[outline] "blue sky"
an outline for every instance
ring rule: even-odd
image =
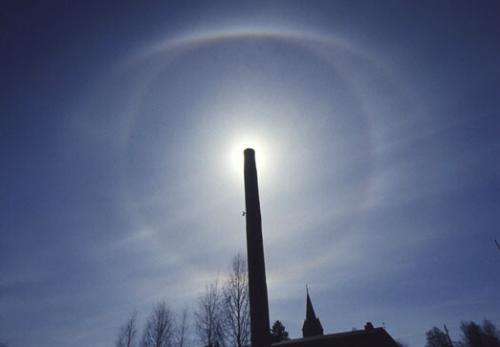
[[[499,178],[500,46],[499,7],[495,2],[368,2],[334,1],[248,3],[230,2],[133,2],[116,4],[84,1],[4,5],[1,13],[0,174],[0,337],[12,346],[112,346],[119,326],[134,309],[143,319],[156,301],[165,299],[174,310],[193,306],[206,283],[227,272],[232,255],[245,249],[244,200],[242,185],[242,147],[249,144],[257,149],[271,320],[281,319],[294,338],[299,336],[305,313],[305,283],[309,284],[313,303],[327,333],[360,328],[369,320],[413,347],[424,345],[424,331],[446,323],[457,339],[459,321],[489,319],[500,325],[499,253],[492,240],[500,238]]]

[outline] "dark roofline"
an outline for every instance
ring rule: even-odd
[[[369,334],[374,334],[379,332],[386,335],[391,336],[381,327],[377,327],[379,328],[374,328],[370,330],[356,330],[345,332],[316,336],[304,338],[300,338],[283,341],[278,342],[271,345],[274,346],[278,346],[285,345],[298,344],[303,342],[327,340],[332,339],[339,339],[345,337],[354,335]]]

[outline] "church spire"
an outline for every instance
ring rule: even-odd
[[[306,285],[306,297],[307,295],[306,302],[306,320],[312,320],[316,319],[316,317],[314,309],[309,295],[308,288]]]
[[[302,330],[303,332],[303,337],[310,337],[314,336],[323,335],[323,329],[320,320],[316,316],[309,294],[307,286],[306,287],[306,318],[304,322]]]

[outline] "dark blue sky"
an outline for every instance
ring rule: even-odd
[[[142,320],[156,301],[164,299],[176,310],[193,306],[206,283],[225,274],[232,255],[244,249],[243,189],[240,156],[244,144],[256,147],[260,179],[271,318],[283,321],[293,337],[298,337],[305,312],[304,283],[309,283],[315,308],[327,333],[362,327],[369,319],[412,347],[423,346],[425,330],[446,323],[457,339],[459,321],[490,319],[500,326],[500,255],[492,240],[500,238],[500,143],[500,9],[495,1],[465,2],[333,1],[248,3],[230,2],[49,2],[3,3],[0,13],[0,233],[0,337],[12,346],[110,346],[114,341],[120,324],[136,308]]]

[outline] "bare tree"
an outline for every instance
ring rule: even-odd
[[[233,259],[231,265],[231,271],[224,288],[225,319],[228,342],[232,346],[240,347],[249,345],[250,335],[250,322],[249,309],[248,288],[247,265],[245,259],[241,254],[237,254]]]
[[[500,346],[500,334],[497,328],[496,327],[492,322],[488,320],[484,320],[482,328],[484,345],[488,347],[491,346],[496,346],[496,347]]]
[[[426,347],[451,347],[447,334],[437,327],[433,327],[432,329],[426,332]]]
[[[135,311],[129,318],[126,323],[121,326],[119,335],[116,343],[116,347],[136,347],[137,329],[137,321],[136,317],[137,315]]]
[[[496,347],[500,346],[500,335],[498,331],[494,325],[488,320],[484,320],[482,328],[479,324],[472,321],[468,322],[461,322],[460,328],[462,332],[463,338],[463,346],[468,347]]]
[[[179,347],[185,347],[187,344],[188,319],[188,312],[186,308],[185,308],[182,313],[181,317],[176,330],[176,337],[175,335],[176,342],[176,346]]]
[[[203,346],[212,347],[219,346],[221,347],[225,345],[224,343],[223,314],[223,297],[218,285],[217,279],[215,282],[207,286],[203,295],[199,298],[197,310],[195,312],[195,323],[198,337]]]
[[[142,347],[171,347],[173,344],[174,331],[175,327],[174,316],[171,311],[167,306],[165,302],[160,302],[154,308],[146,324],[144,331],[142,343]]]

